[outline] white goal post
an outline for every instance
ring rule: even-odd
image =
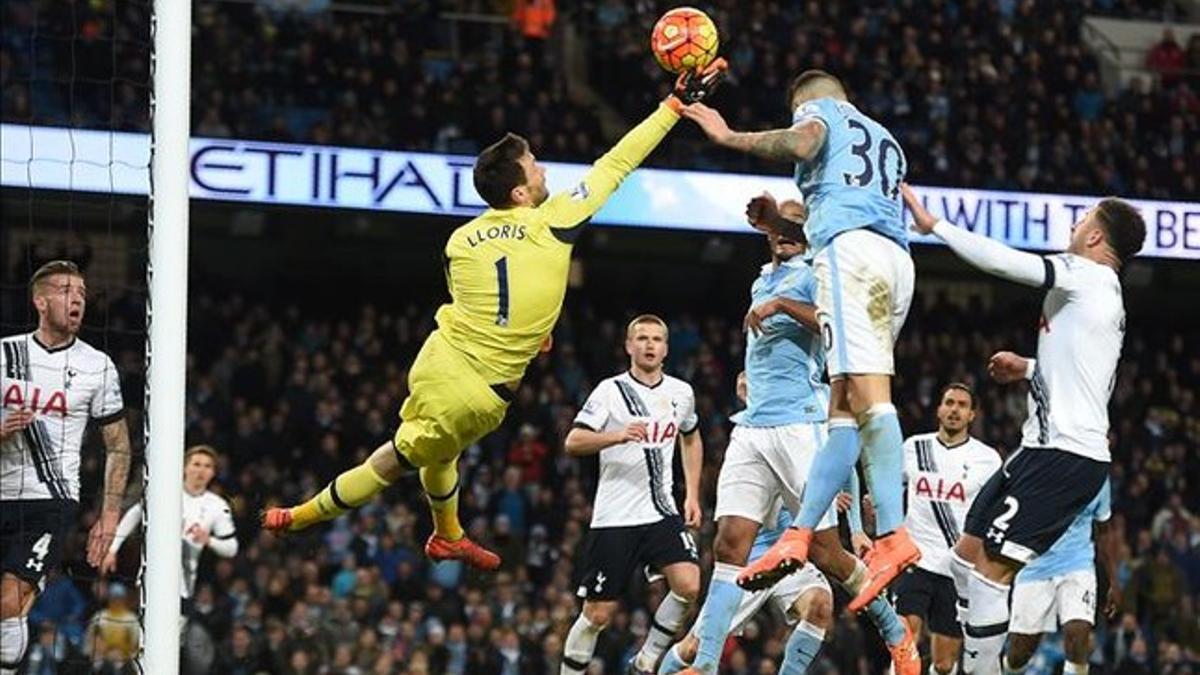
[[[142,583],[145,634],[141,665],[142,672],[163,675],[179,673],[182,491],[183,449],[185,438],[185,395],[189,213],[188,172],[190,97],[191,0],[154,0],[151,28],[153,34],[151,111],[152,131],[149,238],[147,322],[146,453],[144,576]]]

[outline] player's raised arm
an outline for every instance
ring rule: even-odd
[[[915,229],[924,234],[934,234],[944,241],[957,256],[985,272],[1030,286],[1061,289],[1072,291],[1088,283],[1087,278],[1078,274],[1081,267],[1071,262],[1074,255],[1118,270],[1141,249],[1145,235],[1145,224],[1135,207],[1119,199],[1110,198],[1102,200],[1073,227],[1067,255],[1042,256],[1019,251],[987,237],[973,233],[936,218],[928,211],[908,184],[900,184],[905,203],[913,215]]]
[[[933,234],[939,237],[956,255],[984,272],[1030,286],[1043,286],[1046,282],[1050,263],[1041,256],[1019,251],[992,239],[955,226],[948,222],[934,217],[925,207],[910,186],[905,183],[901,185],[901,191],[906,205],[913,215],[915,229],[923,234]]]
[[[663,101],[654,112],[627,133],[606,153],[596,161],[580,183],[551,197],[541,208],[547,215],[552,228],[570,228],[584,221],[599,211],[625,178],[656,148],[678,121],[682,110],[686,110],[686,104],[701,100],[711,93],[728,66],[724,59],[717,59],[701,71],[681,75],[672,94]]]
[[[740,132],[732,130],[718,111],[701,103],[697,103],[683,108],[682,115],[697,124],[711,140],[721,146],[771,160],[794,162],[810,161],[819,152],[825,140],[826,125],[817,118],[807,118],[800,120],[791,127],[757,132]]]

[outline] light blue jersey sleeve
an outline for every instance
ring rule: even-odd
[[[907,232],[903,222],[899,188],[906,175],[907,162],[900,144],[887,129],[848,102],[822,97],[805,103],[792,114],[794,126],[816,120],[825,128],[825,140],[814,158],[796,165],[795,180],[803,195],[809,212],[804,230],[814,254],[822,249],[840,233],[857,229],[868,229],[890,239],[907,250]]]

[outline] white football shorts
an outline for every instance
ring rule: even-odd
[[[842,233],[816,255],[813,262],[817,286],[817,317],[821,326],[828,371],[831,378],[854,374],[894,374],[894,344],[907,316],[914,292],[915,272],[910,254],[891,240],[864,228]]]
[[[737,516],[749,519],[768,527],[774,527],[779,499],[793,516],[799,513],[800,502],[813,460],[827,438],[825,422],[815,422],[769,427],[736,426],[732,432],[718,479],[716,507],[714,517]],[[836,506],[832,504],[817,527],[817,531],[838,526]]]
[[[1060,625],[1077,620],[1093,624],[1096,610],[1097,581],[1094,570],[1079,570],[1049,579],[1014,583],[1009,632],[1027,635],[1034,635],[1056,631]]]

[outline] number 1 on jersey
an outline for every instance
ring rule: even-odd
[[[496,324],[500,326],[507,326],[509,322],[509,286],[507,264],[507,257],[500,257],[495,263],[498,285],[498,306]]]

